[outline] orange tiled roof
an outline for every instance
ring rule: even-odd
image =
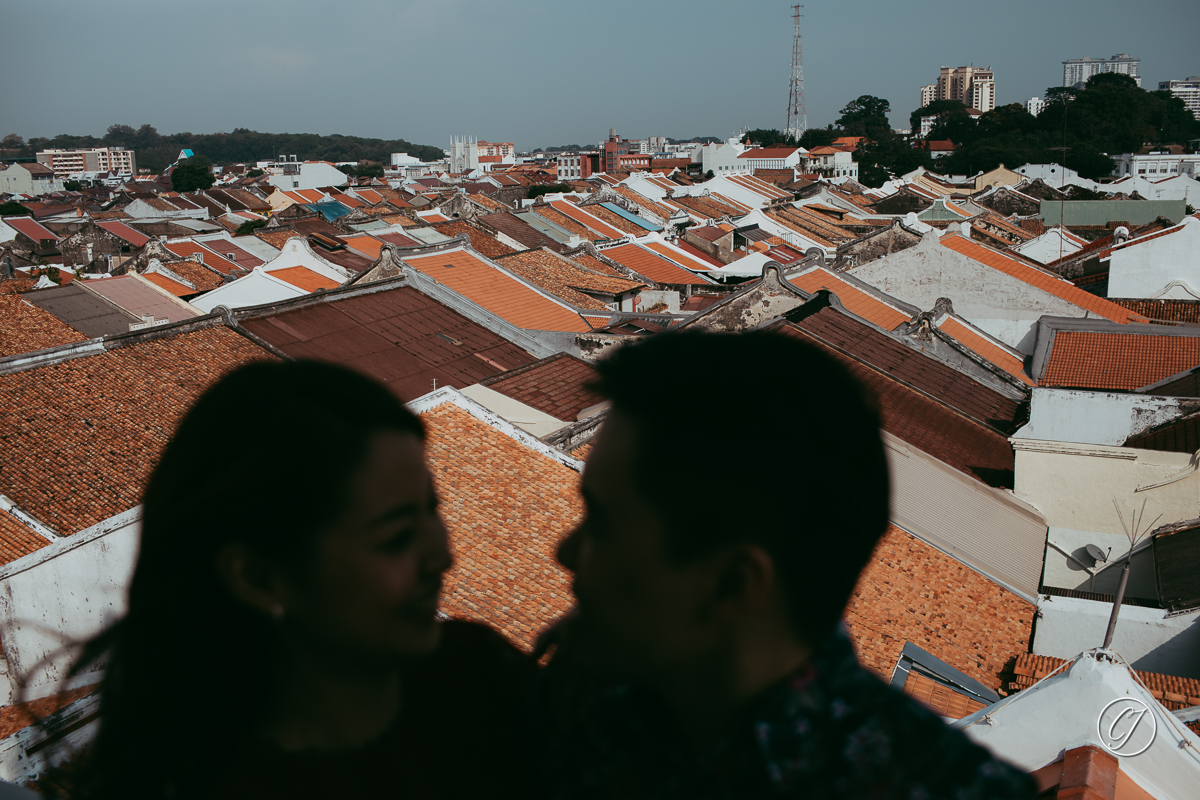
[[[188,286],[173,279],[162,273],[156,272],[142,275],[149,281],[175,296],[182,297],[197,294],[199,290]]]
[[[573,261],[603,275],[607,275],[624,278],[625,274],[620,272],[611,266],[597,258],[585,253],[580,253],[568,257]]]
[[[648,229],[638,225],[602,206],[588,206],[587,211],[593,216],[627,234],[638,236],[644,235]]]
[[[892,524],[877,547],[852,596],[843,616],[861,663],[888,680],[907,640],[994,690],[1001,687],[1006,666],[1013,652],[1026,650],[1036,607],[949,556]]]
[[[265,229],[255,230],[253,235],[277,249],[282,249],[288,239],[296,237],[305,238],[305,234],[289,229],[275,230]]]
[[[348,246],[362,253],[373,260],[378,258],[384,242],[371,236],[366,234],[354,236],[343,236]]]
[[[18,294],[0,294],[0,357],[12,356],[41,350],[60,345],[83,340],[87,337],[47,311],[27,301]]]
[[[629,292],[644,284],[622,277],[593,274],[543,249],[537,249],[516,253],[498,260],[499,265],[577,308],[605,312],[611,311],[605,303],[589,295],[587,291],[608,294],[619,294]]]
[[[711,265],[689,255],[671,249],[661,242],[649,241],[644,244],[656,253],[687,269],[703,272],[712,269]]]
[[[489,258],[495,258],[517,252],[511,247],[501,242],[495,237],[461,220],[455,220],[450,222],[434,224],[434,229],[452,238],[465,233],[470,241],[471,248]]]
[[[266,273],[310,293],[320,289],[330,289],[337,288],[340,284],[335,280],[302,266],[297,266],[272,270]]]
[[[569,576],[555,561],[555,549],[562,535],[576,525],[583,511],[578,492],[579,474],[547,457],[527,448],[448,402],[422,414],[428,433],[426,453],[441,501],[440,509],[449,531],[455,564],[446,576],[443,609],[452,616],[469,618],[493,625],[525,650],[531,650],[537,633],[573,605]]]
[[[952,318],[947,318],[938,326],[941,330],[971,350],[1020,380],[1030,386],[1035,385],[1034,381],[1026,374],[1023,361],[969,327]]]
[[[555,209],[603,236],[612,239],[619,239],[625,234],[588,213],[569,203],[562,201],[553,201],[549,204]]]
[[[860,289],[843,280],[825,269],[818,267],[787,280],[798,288],[811,294],[824,289],[836,295],[847,311],[886,330],[894,330],[898,325],[908,322],[911,317],[871,294]]]
[[[1055,333],[1040,385],[1115,390],[1131,390],[1155,383],[1185,370],[1200,366],[1200,337],[1187,337],[1156,335],[1152,333],[1112,333],[1101,331],[1072,331],[1060,330]]]
[[[970,696],[957,692],[945,685],[923,675],[911,669],[903,687],[904,693],[920,701],[943,717],[950,719],[960,719],[984,708],[985,704]]]
[[[72,534],[139,504],[144,482],[180,417],[202,391],[227,371],[250,361],[274,358],[249,340],[225,327],[209,327],[45,366],[0,376],[0,393],[8,401],[0,410],[0,429],[5,431],[5,446],[0,449],[0,480],[5,495],[61,535]]]
[[[68,690],[52,695],[18,704],[0,708],[0,738],[6,738],[41,720],[98,689],[99,685],[90,685]]]
[[[532,206],[528,210],[564,229],[569,233],[585,238],[590,241],[596,241],[606,237],[590,229],[581,223],[549,205],[541,206]]]
[[[709,282],[678,266],[674,263],[637,244],[630,243],[606,249],[602,252],[605,257],[617,262],[656,283],[682,285],[707,285]]]
[[[0,510],[0,565],[7,564],[17,559],[34,552],[49,544],[48,540],[35,533],[6,512]]]
[[[540,294],[509,275],[463,250],[455,250],[430,255],[406,257],[405,262],[458,293],[516,326],[536,330],[584,332],[592,329],[578,314]]]
[[[1137,676],[1155,699],[1170,711],[1176,711],[1200,704],[1200,680],[1144,671],[1135,670]],[[1066,660],[1049,656],[1042,656],[1019,652],[1016,658],[1013,671],[1013,679],[1006,687],[1009,692],[1017,692],[1029,687],[1065,664]]]
[[[1107,300],[1091,294],[1052,274],[1035,268],[1020,261],[956,234],[948,234],[942,237],[940,244],[974,260],[996,269],[1107,319],[1123,323],[1131,321],[1137,315]]]

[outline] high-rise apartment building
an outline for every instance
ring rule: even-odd
[[[1137,85],[1141,86],[1139,74],[1140,58],[1134,57],[1127,54],[1117,54],[1108,59],[1087,57],[1064,61],[1063,86],[1074,86],[1080,88],[1094,75],[1106,72],[1113,72],[1128,75],[1134,79]]]
[[[1197,119],[1200,119],[1200,76],[1192,76],[1184,80],[1172,80],[1160,82],[1159,89],[1169,91],[1176,97],[1180,98]]]
[[[987,112],[995,109],[995,82],[994,73],[990,67],[984,68],[969,66],[955,68],[943,66],[936,84],[922,87],[922,107],[936,100],[956,100],[981,112]]]
[[[119,147],[72,149],[54,149],[39,151],[36,155],[37,161],[51,169],[56,176],[64,177],[83,172],[112,172],[132,175],[136,173],[136,160],[134,151]]]
[[[1044,98],[1040,98],[1035,96],[1025,103],[1025,106],[1028,113],[1035,117],[1039,115],[1046,106],[1047,102]]]

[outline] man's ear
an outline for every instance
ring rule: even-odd
[[[229,590],[236,598],[267,615],[280,619],[286,613],[289,595],[284,577],[279,567],[244,543],[230,543],[219,549],[216,559],[216,567],[219,575]]]
[[[747,610],[769,602],[776,587],[776,571],[773,560],[767,551],[760,546],[752,544],[742,544],[725,553],[716,586],[716,599],[719,604],[732,609]]]

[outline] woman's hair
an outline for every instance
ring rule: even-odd
[[[80,795],[91,797],[153,798],[198,796],[262,722],[277,654],[272,619],[234,598],[217,572],[217,552],[229,543],[244,542],[265,556],[289,565],[303,565],[318,534],[343,514],[352,496],[351,478],[364,460],[371,435],[386,429],[424,437],[422,423],[388,389],[359,373],[334,365],[302,361],[253,363],[227,375],[201,396],[179,425],[145,488],[140,551],[129,592],[129,609],[123,619],[87,644],[76,671],[102,658],[105,662],[99,732],[85,759]]]

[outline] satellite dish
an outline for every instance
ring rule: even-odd
[[[1089,544],[1084,548],[1094,562],[1107,562],[1107,555],[1101,548],[1094,544]]]

